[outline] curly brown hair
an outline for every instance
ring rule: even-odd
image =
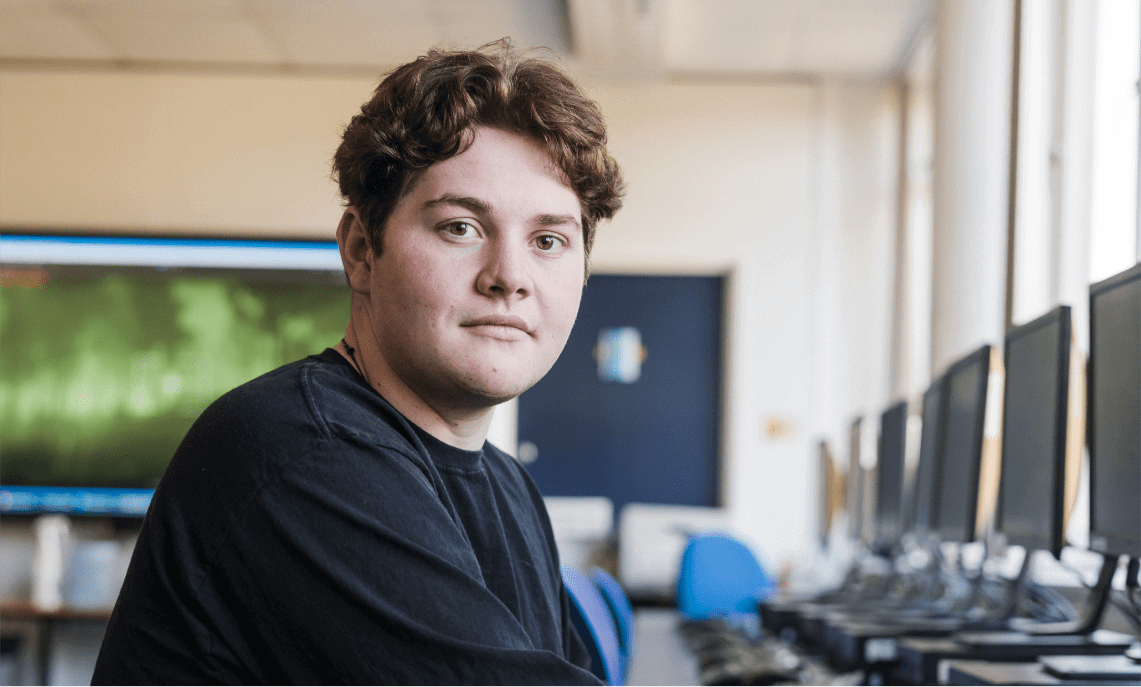
[[[624,185],[618,165],[606,150],[607,135],[601,112],[561,68],[551,62],[518,52],[510,39],[501,39],[473,51],[430,50],[427,55],[395,69],[379,84],[373,96],[347,126],[333,162],[333,172],[346,203],[356,207],[366,227],[373,252],[380,253],[384,225],[400,198],[409,191],[417,176],[429,166],[463,152],[471,144],[476,127],[490,127],[530,137],[542,145],[579,199],[582,214],[585,254],[589,257],[598,221],[611,218],[621,206]]]

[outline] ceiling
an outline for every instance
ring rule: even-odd
[[[899,71],[927,16],[928,0],[421,0],[0,0],[0,68],[269,71],[373,74],[416,57],[432,45],[476,46],[509,34],[520,46],[543,45],[558,51],[575,71],[602,78],[672,78],[696,76],[737,79],[797,76],[879,77]]]

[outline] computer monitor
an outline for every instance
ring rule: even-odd
[[[280,365],[320,351],[341,339],[349,314],[350,295],[335,242],[318,242],[4,233],[0,238],[0,443],[0,514],[49,512],[135,516],[144,514],[151,493],[183,436],[204,407],[226,391]]]
[[[991,353],[991,345],[985,345],[955,363],[946,371],[945,425],[940,476],[938,486],[939,496],[934,525],[934,531],[941,541],[966,543],[974,540],[979,491],[979,486]]]
[[[1061,306],[1034,321],[1010,330],[1005,337],[1004,366],[1005,381],[1001,473],[994,530],[1005,536],[1007,543],[1049,551],[1059,557],[1064,543],[1064,498],[1070,378],[1071,332],[1071,311],[1069,306]]]
[[[1090,286],[1090,353],[1088,377],[1088,435],[1090,462],[1090,548],[1101,553],[1141,557],[1141,263],[1128,270]]]
[[[897,545],[903,532],[902,519],[908,405],[907,401],[900,401],[881,413],[879,439],[877,445],[876,489],[874,524],[875,528],[874,543],[876,548],[882,551],[888,551]]]
[[[938,506],[939,494],[937,488],[939,477],[945,428],[945,377],[941,376],[933,381],[923,395],[922,419],[918,460],[914,480],[908,493],[908,500],[904,511],[903,526],[905,532],[924,535],[931,529]]]

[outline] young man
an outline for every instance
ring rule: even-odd
[[[595,226],[619,209],[622,184],[617,166],[605,150],[605,130],[599,111],[559,69],[539,60],[521,58],[503,43],[472,52],[434,52],[392,72],[347,128],[333,165],[347,205],[336,236],[353,296],[346,336],[335,348],[280,368],[227,393],[203,413],[178,450],[154,497],[93,676],[98,683],[595,683],[584,647],[572,628],[549,520],[533,482],[513,459],[484,441],[495,406],[525,391],[549,370],[565,344],[577,313]]]

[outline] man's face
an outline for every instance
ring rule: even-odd
[[[584,251],[579,200],[539,145],[518,135],[482,127],[467,151],[427,168],[395,207],[384,228],[382,254],[375,259],[370,281],[370,305],[373,334],[386,363],[405,385],[433,407],[484,408],[517,396],[544,376],[562,351],[577,315],[584,279]]]

